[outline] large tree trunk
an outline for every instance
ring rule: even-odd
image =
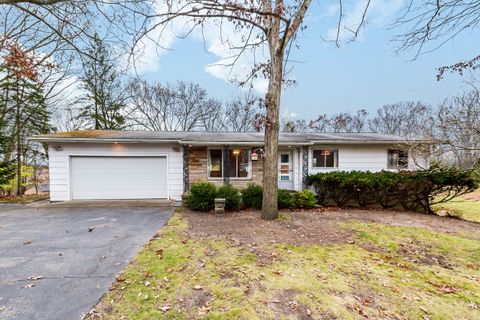
[[[280,50],[276,45],[272,51],[270,66],[270,75],[268,92],[266,96],[266,118],[265,127],[264,150],[264,167],[263,186],[262,219],[272,220],[278,218],[278,205],[277,201],[278,181],[278,149],[279,127],[279,117],[283,70],[283,50]]]

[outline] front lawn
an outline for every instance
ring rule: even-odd
[[[112,289],[89,315],[88,319],[356,319],[360,318],[385,319],[480,319],[480,225],[459,220],[418,214],[377,210],[347,210],[319,211],[284,213],[278,221],[260,221],[258,212],[246,212],[231,214],[221,217],[187,211],[175,214],[169,222],[117,279]]]
[[[456,198],[448,202],[437,205],[435,209],[439,214],[444,215],[448,215],[455,216],[462,219],[470,221],[480,222],[480,190],[475,191],[475,192]]]

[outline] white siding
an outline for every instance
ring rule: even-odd
[[[340,171],[353,171],[353,170],[377,172],[383,170],[388,170],[387,165],[387,159],[388,149],[394,147],[387,145],[364,144],[366,145],[317,145],[309,147],[309,174],[314,174],[319,172]],[[324,147],[338,150],[338,168],[316,168],[312,167],[313,160],[313,150],[324,148]],[[413,162],[413,159],[409,159],[409,169],[412,170],[418,169]]]
[[[49,145],[50,186],[50,197],[51,201],[64,201],[71,200],[70,179],[70,156],[166,156],[168,164],[168,182],[169,198],[180,201],[183,191],[183,156],[181,146],[170,144],[132,144],[82,143],[55,143]],[[61,147],[61,151],[57,151],[57,147]]]

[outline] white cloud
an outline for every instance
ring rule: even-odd
[[[260,46],[252,50],[245,50],[239,57],[240,48],[248,36],[247,31],[236,31],[231,23],[223,23],[221,29],[218,26],[218,22],[212,19],[204,23],[203,28],[196,28],[189,35],[191,39],[198,41],[200,45],[205,45],[207,51],[217,57],[218,61],[212,64],[204,66],[205,72],[217,78],[227,81],[246,79],[250,73],[255,63],[261,63],[267,61],[269,52]],[[164,26],[160,25],[138,44],[136,49],[139,54],[135,58],[135,70],[140,74],[156,72],[161,69],[161,56],[168,54],[173,47],[178,38],[186,35],[190,30],[193,25],[187,18],[181,17],[175,19],[170,23]],[[262,94],[266,93],[268,85],[268,80],[261,78],[257,78],[252,81],[252,85],[255,90]],[[164,2],[160,1],[158,7],[157,12],[165,12],[166,8]],[[179,1],[177,5],[180,6],[183,1]]]

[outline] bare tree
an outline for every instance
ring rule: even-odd
[[[283,118],[282,120],[282,124],[281,131],[284,132],[292,132],[290,133],[297,132],[305,132],[309,130],[309,128],[305,119],[301,119],[291,120],[287,118]]]
[[[338,113],[328,116],[326,114],[320,115],[314,120],[310,121],[308,126],[312,131],[317,132],[333,132],[338,133],[342,132],[347,133],[357,133],[365,131],[367,121],[368,113],[365,109],[360,109],[354,114],[350,112],[344,112]]]
[[[259,104],[260,102],[259,98],[250,91],[243,95],[235,97],[233,100],[227,103],[226,112],[225,119],[226,117],[226,126],[227,130],[238,132],[248,132],[255,131],[255,118],[260,112]]]
[[[226,127],[225,121],[226,115],[223,107],[221,102],[213,98],[209,98],[205,103],[201,111],[201,115],[199,117],[199,122],[201,129],[210,132],[215,132],[224,131]]]
[[[265,127],[264,144],[264,168],[262,218],[267,219],[274,219],[278,217],[277,198],[278,169],[277,167],[278,141],[280,125],[279,115],[282,87],[290,82],[285,77],[285,73],[289,71],[288,62],[288,57],[297,35],[298,31],[305,27],[304,18],[312,4],[312,0],[294,0],[286,2],[282,0],[273,1],[269,0],[166,0],[163,9],[153,17],[154,22],[150,29],[159,28],[164,31],[166,24],[174,20],[182,19],[188,29],[202,28],[211,23],[219,27],[219,34],[225,44],[230,46],[233,57],[224,63],[230,66],[235,65],[241,55],[255,53],[264,49],[268,54],[267,62],[257,61],[246,79],[236,80],[242,85],[260,76],[265,76],[268,80],[268,91],[265,98],[265,104],[266,112],[263,123]],[[241,36],[241,41],[236,43],[224,38],[222,31],[225,25],[231,26],[234,31]],[[354,36],[358,34],[358,29],[364,25],[365,17],[364,12],[358,25],[353,32]],[[343,25],[340,20],[344,17],[340,13],[339,34]],[[370,1],[366,1],[365,11],[369,8]],[[342,1],[338,1],[341,11],[343,7]]]
[[[180,81],[172,85],[150,84],[143,80],[132,80],[129,86],[130,96],[130,103],[129,118],[132,125],[143,129],[157,131],[182,131],[203,130],[220,131],[223,127],[223,111],[221,103],[214,99],[208,97],[206,90],[202,88],[197,84]]]
[[[409,0],[403,12],[396,22],[397,26],[402,28],[407,27],[407,31],[396,38],[399,45],[399,50],[416,49],[414,59],[423,54],[434,51],[449,41],[453,39],[461,33],[471,31],[477,28],[480,22],[480,1],[438,0]],[[442,78],[444,72],[449,71],[462,73],[466,69],[476,69],[480,67],[480,54],[475,57],[471,57],[464,61],[459,62],[452,65],[439,68],[438,79]]]
[[[479,90],[475,89],[466,92],[460,96],[448,98],[439,106],[438,117],[439,139],[445,143],[447,143],[449,147],[446,151],[454,156],[455,163],[463,167],[470,168],[474,167],[480,158],[480,95]]]
[[[378,109],[376,116],[369,121],[369,126],[371,130],[380,133],[398,135],[407,138],[420,137],[425,138],[429,138],[433,137],[433,133],[435,122],[432,107],[421,102],[400,102],[398,103],[385,105]]]
[[[80,116],[81,110],[77,108],[78,109],[68,106],[63,109],[56,112],[55,117],[55,123],[58,130],[63,132],[68,131],[74,131],[89,128],[89,120],[84,118]]]

